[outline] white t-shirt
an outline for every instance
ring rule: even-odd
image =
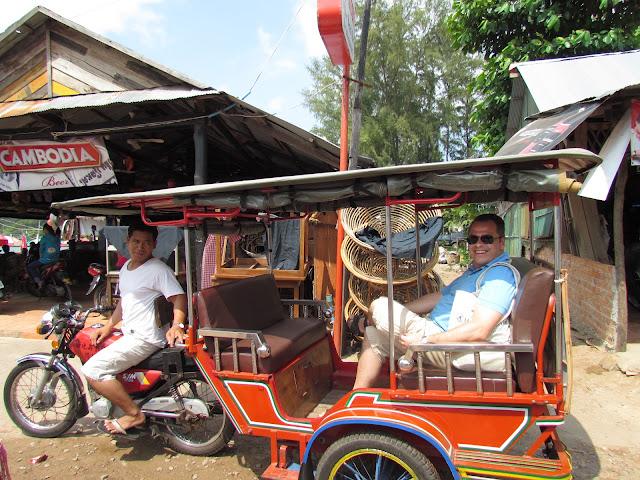
[[[119,279],[119,288],[122,306],[122,331],[127,335],[132,335],[163,348],[166,341],[165,334],[166,328],[158,327],[155,320],[154,300],[162,294],[165,298],[184,293],[172,270],[159,259],[153,258],[133,270],[129,270],[130,260],[126,262],[120,270]]]

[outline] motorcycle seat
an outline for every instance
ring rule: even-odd
[[[163,371],[165,367],[165,362],[164,355],[171,354],[179,353],[181,357],[184,371],[196,371],[197,369],[196,365],[192,357],[186,355],[183,348],[167,347],[157,351],[134,367],[135,369],[152,370]]]

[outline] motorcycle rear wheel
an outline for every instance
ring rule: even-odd
[[[26,435],[43,438],[51,438],[60,436],[71,428],[75,423],[77,419],[75,414],[76,394],[72,380],[56,371],[45,387],[41,406],[33,406],[31,396],[39,381],[46,372],[42,364],[35,361],[27,361],[16,366],[8,375],[4,388],[4,401],[6,410],[10,418]]]
[[[184,398],[198,398],[207,404],[210,416],[204,420],[199,420],[192,424],[182,424],[176,423],[168,424],[166,428],[168,432],[167,442],[172,449],[181,453],[198,456],[207,456],[215,454],[227,446],[235,432],[235,427],[225,412],[216,394],[207,382],[198,373],[187,373],[184,380],[176,384],[176,391]]]

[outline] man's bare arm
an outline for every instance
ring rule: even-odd
[[[166,336],[169,346],[174,346],[176,342],[184,340],[185,334],[184,330],[179,326],[186,323],[186,318],[187,302],[185,293],[168,297],[167,300],[173,304],[173,320],[171,328],[167,331]]]
[[[423,296],[408,303],[404,306],[411,311],[417,314],[423,315],[431,312],[442,296],[441,292],[435,292]]]
[[[487,340],[504,315],[486,306],[477,304],[470,322],[444,332],[432,335],[428,339],[428,343],[447,343],[470,342],[483,342]]]

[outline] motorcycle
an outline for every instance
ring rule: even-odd
[[[86,293],[87,296],[93,292],[93,305],[97,307],[101,306],[107,308],[106,282],[106,268],[104,265],[97,263],[91,263],[87,270],[92,279],[88,290]]]
[[[72,281],[65,269],[64,261],[60,260],[42,267],[40,275],[42,282],[40,288],[37,283],[25,271],[26,277],[26,288],[29,293],[36,297],[51,296],[56,296],[71,300],[72,296],[70,288]]]
[[[43,317],[37,331],[47,338],[55,333],[51,354],[37,353],[27,355],[17,360],[17,364],[9,374],[4,387],[4,401],[9,417],[26,435],[47,438],[58,437],[70,429],[76,421],[91,412],[102,426],[105,420],[118,418],[124,414],[107,399],[100,396],[89,387],[90,406],[79,374],[68,359],[76,356],[84,363],[101,349],[123,337],[118,329],[97,346],[91,345],[90,334],[93,328],[100,328],[100,324],[85,327],[86,320],[92,312],[104,313],[107,309],[95,307],[83,312],[78,304],[68,302],[54,306]],[[215,393],[200,372],[194,361],[184,353],[184,345],[160,350],[139,364],[117,375],[127,392],[140,406],[146,418],[145,424],[136,428],[134,433],[127,432],[127,438],[138,438],[145,435],[163,438],[173,450],[184,454],[209,456],[224,448],[235,432],[235,428],[225,413]]]

